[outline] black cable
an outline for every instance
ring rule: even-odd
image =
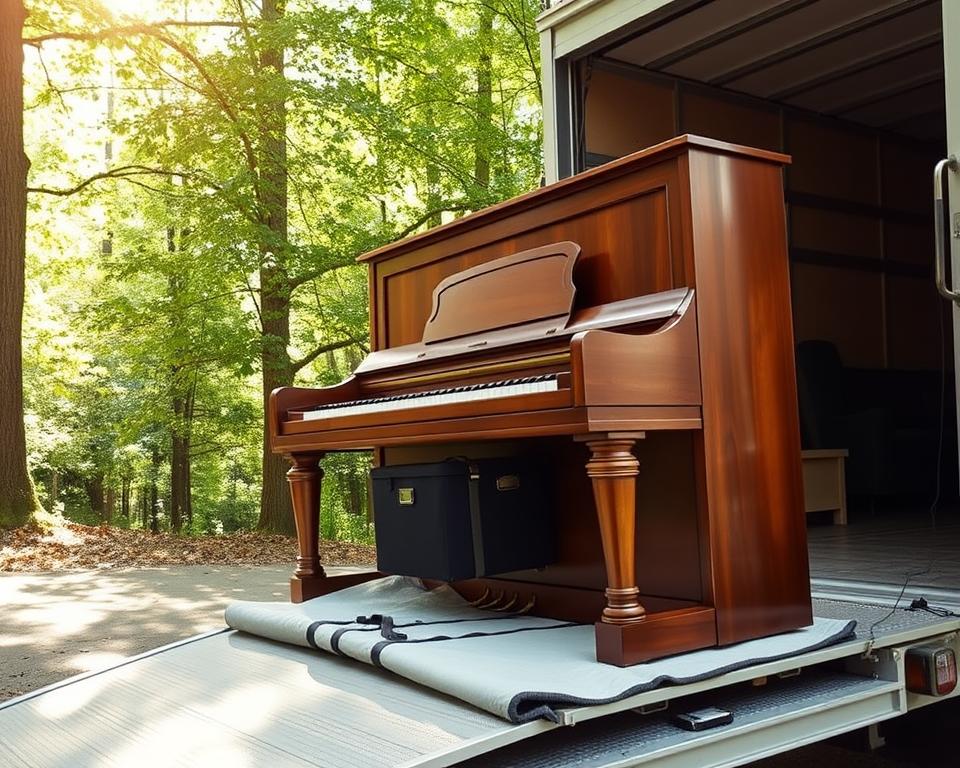
[[[586,117],[587,101],[593,69],[593,57],[588,57],[579,80],[580,99],[576,140],[576,152],[578,156],[573,162],[578,162],[583,166],[576,172],[586,170]]]
[[[928,511],[928,515],[931,519],[931,527],[936,529],[936,515],[942,492],[942,469],[945,426],[946,388],[946,358],[945,345],[944,314],[942,310],[938,311],[941,367],[939,426],[936,475],[935,485],[936,489],[934,498]]]
[[[942,618],[953,617],[960,617],[960,614],[948,609],[930,606],[924,597],[922,597],[913,600],[909,608],[905,609],[911,611],[922,611]]]
[[[937,531],[937,511],[942,497],[942,475],[946,398],[946,363],[945,340],[943,312],[938,310],[941,366],[939,417],[939,428],[934,496],[927,512],[930,522],[931,531]],[[874,629],[886,621],[895,613],[911,579],[930,573],[939,558],[931,544],[929,549],[926,567],[920,570],[906,574],[898,597],[890,611],[884,616],[873,623],[870,628],[870,643],[875,640]],[[907,610],[923,610],[939,616],[956,616],[958,615],[945,609],[931,609],[922,597],[913,601]],[[939,614],[935,611],[947,611]]]
[[[933,499],[927,510],[927,516],[930,520],[930,529],[935,532],[937,528],[937,514],[942,495],[942,470],[945,427],[946,393],[946,362],[944,320],[942,311],[938,311],[941,371],[939,413],[939,428],[936,467],[935,491]],[[908,575],[907,579],[930,573],[939,558],[931,543],[927,564],[925,568],[918,572]]]
[[[906,576],[899,594],[893,606],[887,614],[873,623],[869,629],[869,643],[871,648],[876,639],[875,634],[876,627],[888,620],[896,611],[908,585],[911,575]]]

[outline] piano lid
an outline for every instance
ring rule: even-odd
[[[503,257],[454,274],[441,281],[434,290],[432,309],[422,335],[423,344],[430,344],[523,324],[545,322],[557,330],[565,327],[571,312],[576,289],[573,280],[573,268],[581,250],[579,245],[570,241],[563,241]]]

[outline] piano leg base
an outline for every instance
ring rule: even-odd
[[[667,656],[714,646],[717,642],[714,608],[702,606],[647,614],[644,618],[630,623],[613,624],[599,621],[595,624],[596,652],[598,662],[624,667]]]
[[[362,572],[331,576],[299,578],[295,576],[290,579],[290,586],[291,602],[299,603],[352,586],[385,576],[377,571],[366,571]]]

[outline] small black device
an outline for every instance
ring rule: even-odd
[[[700,709],[676,715],[672,719],[675,725],[690,731],[701,731],[733,723],[733,713],[716,707],[706,707]]]

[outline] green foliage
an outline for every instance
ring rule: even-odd
[[[171,525],[174,445],[188,443],[192,518],[184,533],[228,532],[253,527],[258,518],[265,348],[303,385],[321,386],[343,380],[367,353],[367,276],[354,257],[397,238],[527,190],[541,178],[539,82],[534,0],[372,0],[367,4],[290,2],[278,21],[262,21],[250,3],[202,0],[145,3],[142,17],[122,16],[95,0],[56,0],[31,4],[27,37],[66,36],[27,47],[27,149],[32,161],[30,186],[75,195],[31,195],[24,360],[30,462],[44,501],[73,519],[133,526]],[[366,484],[369,456],[347,455],[326,458],[321,533],[326,537],[371,542]],[[284,170],[288,226],[279,228],[269,202],[282,193],[266,167]],[[185,17],[225,21],[224,25],[188,26],[150,22]],[[262,63],[276,50],[286,54],[283,74]],[[288,317],[290,341],[268,329]]]
[[[324,460],[324,479],[322,488],[320,532],[322,539],[348,541],[364,544],[373,544],[373,530],[367,492],[367,479],[371,464],[370,457],[365,454],[334,454]]]

